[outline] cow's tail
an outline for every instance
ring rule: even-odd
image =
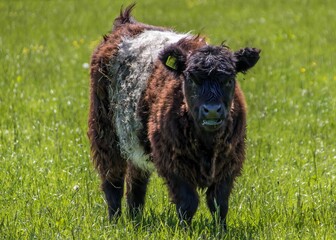
[[[115,29],[123,25],[123,24],[132,23],[136,23],[136,21],[131,15],[131,13],[134,8],[136,4],[134,3],[124,8],[126,9],[121,8],[119,17],[117,17],[114,21],[113,25],[113,29]]]

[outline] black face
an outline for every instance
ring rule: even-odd
[[[232,53],[226,46],[218,46],[204,45],[199,48],[193,48],[200,42],[198,38],[191,39],[185,38],[178,42],[167,47],[161,52],[159,58],[165,67],[176,76],[184,75],[184,81],[183,89],[186,102],[197,127],[205,133],[212,133],[225,128],[230,111],[235,89],[235,77],[238,72],[244,73],[255,65],[259,59],[261,50],[254,48],[243,48]]]
[[[226,49],[221,47],[212,47],[208,46],[192,54],[187,61],[187,67],[184,73],[185,78],[184,89],[185,98],[192,116],[198,128],[207,132],[215,132],[225,127],[227,118],[230,112],[231,105],[234,94],[235,84],[235,77],[236,73],[235,68],[235,61],[232,53]]]

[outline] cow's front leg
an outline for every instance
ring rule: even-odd
[[[197,191],[196,193],[196,188],[186,181],[176,175],[171,175],[167,180],[170,196],[173,202],[176,206],[176,210],[181,224],[185,224],[190,225],[193,217],[197,209],[199,201]]]
[[[229,197],[233,186],[233,180],[231,179],[225,179],[227,180],[221,182],[217,184],[214,184],[208,188],[207,193],[206,191],[207,197],[207,203],[210,210],[214,218],[216,216],[216,212],[221,224],[223,225],[224,229],[226,229],[226,216],[228,212]]]

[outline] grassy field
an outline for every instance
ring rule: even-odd
[[[209,239],[336,239],[336,122],[336,0],[319,1],[307,0],[278,1],[258,0],[245,1],[175,0],[139,0],[134,13],[138,20],[157,25],[172,26],[179,31],[207,34],[212,44],[219,44],[224,40],[233,49],[249,46],[262,48],[262,57],[257,66],[246,75],[239,75],[239,80],[245,93],[249,108],[248,121],[248,152],[243,174],[238,180],[230,201],[227,233],[212,225],[211,217],[204,203],[204,197],[193,222],[192,231],[179,228],[173,205],[169,201],[164,183],[154,174],[151,180],[144,216],[139,221],[131,222],[124,214],[118,223],[109,223],[103,194],[99,189],[100,181],[90,162],[87,129],[89,78],[88,65],[92,51],[103,35],[111,29],[112,23],[122,4],[127,5],[131,1],[63,1],[59,0],[45,1],[10,1],[0,0],[0,239]]]

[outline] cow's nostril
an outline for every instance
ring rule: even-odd
[[[221,118],[221,117],[223,110],[223,106],[220,104],[203,104],[201,108],[201,113],[205,118],[212,119]]]

